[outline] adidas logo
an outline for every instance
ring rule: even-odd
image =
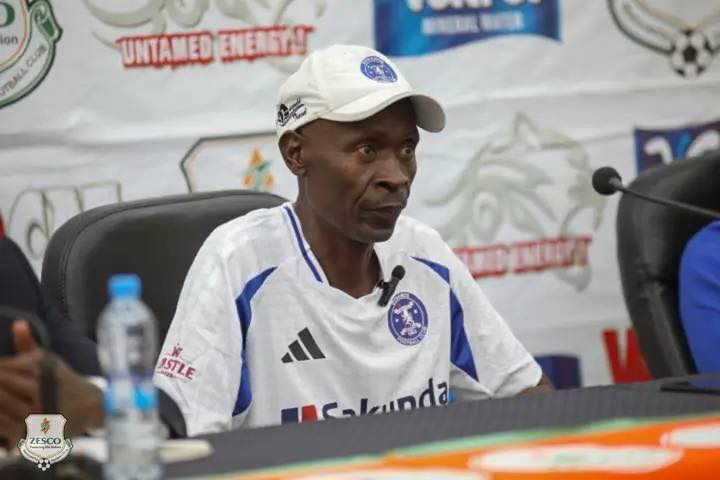
[[[294,361],[301,361],[310,360],[310,358],[317,360],[325,358],[325,356],[318,346],[307,327],[305,328],[298,333],[299,339],[292,342],[289,346],[289,352],[284,355],[280,360],[284,363],[291,363]]]

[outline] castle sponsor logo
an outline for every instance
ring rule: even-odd
[[[149,2],[143,7],[135,10],[123,11],[114,6],[106,8],[98,4],[108,0],[85,0],[85,4],[93,16],[101,22],[100,28],[112,32],[113,36],[95,31],[95,36],[101,42],[118,51],[124,68],[174,68],[192,65],[207,65],[215,63],[249,62],[261,59],[266,59],[282,70],[294,70],[295,62],[282,62],[283,59],[304,57],[307,53],[309,39],[315,28],[312,22],[324,14],[326,0],[298,0],[261,2],[233,1],[219,1],[212,4],[206,0],[187,1],[182,8],[172,2]],[[219,17],[228,23],[226,28],[200,28],[206,16]],[[129,31],[117,37],[117,29]],[[169,25],[179,31],[167,32]],[[147,33],[148,25],[151,31]]]
[[[192,366],[190,362],[183,358],[182,354],[183,350],[181,346],[177,344],[171,348],[170,352],[167,352],[160,357],[156,371],[161,374],[170,378],[175,378],[188,381],[193,380],[197,370]]]
[[[55,19],[49,0],[37,0],[32,3],[28,0],[1,0],[0,5],[0,109],[16,102],[28,95],[44,80],[51,68],[55,57],[57,43],[60,38],[62,31]]]
[[[560,40],[559,19],[559,2],[555,0],[375,0],[375,44],[377,49],[387,55],[400,56],[421,55],[439,51],[465,44],[504,35],[532,34]]]

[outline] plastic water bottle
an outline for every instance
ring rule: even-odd
[[[162,468],[158,455],[162,436],[157,413],[157,394],[151,380],[156,359],[157,324],[153,314],[140,299],[141,283],[137,275],[116,275],[111,277],[108,284],[110,301],[101,314],[97,333],[100,361],[108,384],[106,390],[104,402],[108,447],[108,460],[104,468],[104,477],[109,480],[154,480],[162,477]]]

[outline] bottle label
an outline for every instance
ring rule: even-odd
[[[140,411],[150,411],[155,409],[157,405],[157,392],[150,378],[141,378],[120,377],[118,378],[110,378],[104,396],[104,408],[107,413],[119,413],[134,409]]]
[[[140,411],[144,411],[155,410],[157,403],[157,393],[153,383],[146,381],[138,384],[135,388],[135,407]]]

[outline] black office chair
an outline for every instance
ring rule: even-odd
[[[280,205],[287,200],[273,194],[248,191],[233,190],[168,196],[131,202],[119,203],[92,209],[73,217],[56,231],[47,246],[42,269],[42,284],[45,295],[71,320],[77,323],[90,338],[95,339],[97,319],[108,300],[107,279],[115,273],[136,273],[141,278],[143,286],[142,298],[157,317],[159,329],[159,348],[164,339],[174,314],[177,301],[186,274],[199,248],[214,228],[223,223],[257,209]],[[179,411],[173,402],[161,392],[159,408],[162,416],[174,436],[185,436],[185,426]]]
[[[188,269],[202,243],[216,226],[259,208],[276,206],[286,201],[281,197],[267,193],[235,190],[169,196],[109,205],[92,209],[73,217],[55,232],[47,247],[42,269],[42,284],[46,295],[69,318],[79,323],[88,336],[94,339],[98,315],[107,302],[107,280],[114,273],[137,273],[143,285],[143,299],[158,319],[161,343],[164,338],[175,311],[178,296]]]
[[[696,370],[679,316],[678,281],[679,264],[685,246],[691,237],[710,221],[703,217],[669,208],[624,195],[620,201],[617,218],[617,236],[618,258],[625,301],[647,365],[655,378],[693,374]],[[637,191],[714,210],[720,210],[720,149],[695,158],[677,160],[668,165],[652,168],[642,173],[629,187]]]

